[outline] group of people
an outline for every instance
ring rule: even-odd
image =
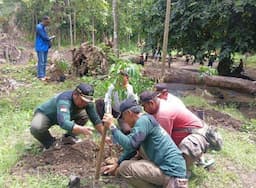
[[[104,166],[101,171],[105,174],[110,174],[122,177],[130,184],[136,187],[154,187],[183,188],[188,187],[188,183],[189,171],[193,163],[199,163],[208,166],[212,165],[214,160],[207,164],[204,160],[203,155],[207,150],[211,144],[202,133],[207,126],[205,122],[190,111],[179,98],[169,93],[164,84],[156,84],[153,91],[144,91],[138,96],[134,93],[133,88],[129,82],[129,76],[128,71],[124,70],[120,72],[119,82],[109,85],[109,93],[112,98],[112,114],[105,113],[104,108],[104,101],[99,99],[95,102],[93,97],[94,89],[91,85],[83,83],[78,85],[74,90],[66,91],[55,96],[53,98],[36,108],[30,129],[32,135],[39,141],[40,141],[46,150],[55,146],[56,138],[51,135],[49,131],[50,127],[56,124],[68,132],[62,137],[71,139],[76,144],[78,134],[87,135],[92,135],[92,130],[88,127],[84,126],[89,119],[93,124],[99,133],[103,134],[103,126],[106,126],[112,134],[112,139],[108,136],[105,141],[110,144],[115,142],[122,146],[124,151],[117,162],[111,165]],[[134,155],[139,155],[143,158],[140,160],[133,160]],[[116,87],[119,83],[123,87]]]

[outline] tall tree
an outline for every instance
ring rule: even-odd
[[[163,45],[162,62],[162,66],[161,73],[163,77],[164,75],[165,64],[167,52],[168,38],[169,30],[170,14],[171,4],[171,0],[166,0],[166,10],[165,25],[164,34]]]
[[[68,12],[69,26],[70,40],[70,44],[72,48],[73,46],[73,29],[72,14],[72,10],[70,0],[67,0],[67,8]]]
[[[117,7],[118,3],[117,0],[112,0],[113,21],[114,26],[113,37],[113,45],[114,51],[117,57],[119,57],[118,41],[118,12]]]

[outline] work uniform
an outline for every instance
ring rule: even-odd
[[[47,148],[52,144],[55,140],[51,135],[48,129],[53,125],[58,124],[62,129],[66,130],[71,133],[75,124],[75,123],[79,125],[83,125],[87,122],[89,118],[93,125],[101,124],[101,120],[96,111],[94,103],[88,103],[85,108],[86,109],[81,109],[77,107],[74,103],[73,98],[73,91],[66,91],[54,97],[45,103],[37,107],[34,117],[31,123],[31,127],[30,129],[33,136],[38,140]]]
[[[142,115],[136,122],[129,135],[124,135],[120,130],[116,129],[112,129],[112,133],[115,140],[124,148],[124,152],[119,159],[118,162],[120,165],[117,171],[117,175],[118,174],[135,187],[146,187],[148,188],[161,186],[166,187],[187,187],[186,170],[185,160],[184,160],[180,151],[167,133],[151,115]],[[136,153],[140,146],[142,150],[143,150],[148,160],[130,160]]]

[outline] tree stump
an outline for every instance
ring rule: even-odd
[[[108,65],[108,61],[107,57],[103,51],[99,48],[95,46],[90,45],[87,43],[82,43],[79,49],[76,49],[76,48],[72,50],[72,71],[76,76],[80,76],[81,77],[85,75],[91,75],[89,76],[96,75],[101,75],[106,73],[107,71]]]

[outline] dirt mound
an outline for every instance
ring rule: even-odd
[[[93,177],[95,173],[97,150],[98,152],[99,148],[95,143],[90,140],[85,140],[81,142],[77,143],[73,145],[63,145],[59,139],[58,143],[60,147],[47,150],[37,155],[27,152],[22,158],[15,166],[11,171],[11,174],[21,176],[25,174],[39,174],[44,175],[42,174],[52,173],[67,176],[69,176],[73,174],[77,176],[84,177]],[[105,159],[115,152],[110,153],[110,149],[107,145],[105,148]],[[116,148],[110,148],[114,150]]]
[[[74,70],[75,75],[77,76],[105,74],[107,70],[108,64],[108,58],[104,51],[100,48],[95,46],[93,46],[87,43],[82,43],[79,49],[75,49],[72,51],[73,61],[72,65]]]
[[[205,121],[209,124],[213,126],[225,128],[232,128],[236,130],[241,130],[241,126],[243,125],[243,122],[235,119],[233,118],[229,115],[212,109],[206,109],[193,107],[189,107],[190,110],[196,114],[197,114],[197,111],[204,111]]]

